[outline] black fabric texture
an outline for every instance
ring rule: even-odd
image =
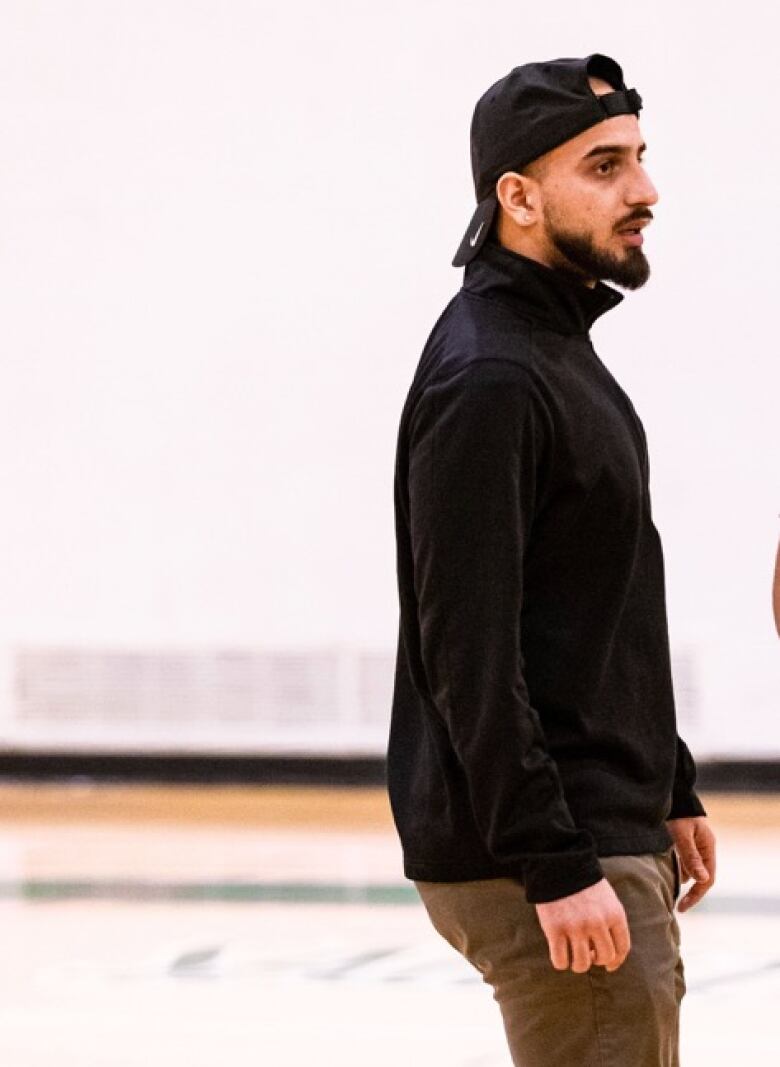
[[[599,856],[665,851],[672,844],[665,819],[705,812],[694,790],[696,765],[677,733],[667,625],[663,552],[651,514],[647,446],[642,425],[631,401],[593,350],[588,331],[596,319],[624,298],[601,281],[593,289],[501,246],[492,233],[428,337],[402,410],[397,443],[394,491],[400,617],[388,757],[388,788],[408,879],[446,882],[507,875],[522,881],[531,902],[559,899],[601,879]]]

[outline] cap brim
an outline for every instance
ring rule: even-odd
[[[464,266],[478,254],[488,235],[499,203],[494,193],[479,202],[453,260],[452,265],[456,267]]]

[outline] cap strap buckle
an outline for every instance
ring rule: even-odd
[[[596,98],[600,106],[608,116],[631,113],[637,114],[642,106],[642,98],[635,88],[625,90],[620,90],[601,95]]]

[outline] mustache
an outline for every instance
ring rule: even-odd
[[[616,229],[620,229],[630,225],[633,222],[643,220],[652,220],[654,216],[649,209],[645,209],[639,212],[635,212],[617,224]]]

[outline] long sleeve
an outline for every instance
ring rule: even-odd
[[[706,815],[706,812],[694,789],[696,777],[696,767],[692,756],[685,742],[678,736],[671,809],[667,818],[670,819]]]
[[[524,368],[508,360],[488,359],[473,363],[444,382],[429,384],[411,423],[409,478],[411,532],[423,662],[433,704],[445,724],[455,753],[464,770],[475,820],[491,854],[511,873],[521,874],[529,901],[536,903],[561,898],[599,881],[602,875],[591,832],[576,827],[566,802],[557,768],[549,754],[539,716],[531,703],[524,675],[520,625],[523,596],[523,561],[534,518],[540,457],[551,440],[543,406]]]

